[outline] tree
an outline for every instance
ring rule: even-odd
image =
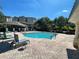
[[[5,21],[5,17],[2,11],[0,11],[0,23],[1,23]]]
[[[73,23],[68,22],[69,19],[62,16],[58,16],[60,17],[54,19],[53,22],[55,31],[56,30],[57,30],[61,32],[64,30],[68,31],[73,30],[74,30],[75,26]]]
[[[4,15],[2,11],[0,11],[0,23],[5,22],[5,20],[6,20]],[[6,38],[5,26],[7,25],[2,25],[3,29],[4,27],[4,33],[3,31],[4,35],[4,38]]]
[[[47,17],[43,17],[41,18],[34,24],[35,26],[34,25],[35,29],[43,31],[51,31],[52,29],[51,25],[52,27],[52,21]]]

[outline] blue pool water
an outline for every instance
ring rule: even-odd
[[[25,33],[24,36],[30,38],[45,38],[50,39],[55,38],[56,34],[47,32],[34,32],[32,33]]]

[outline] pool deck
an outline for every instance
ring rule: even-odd
[[[41,39],[37,40],[39,39],[28,39],[30,40],[30,44],[27,45],[26,49],[25,49],[22,51],[18,51],[19,48],[11,50],[8,51],[0,54],[0,59],[77,59],[78,58],[79,59],[79,55],[78,57],[77,52],[73,47],[73,43],[74,35],[59,34],[57,35],[55,40],[51,40],[45,39],[47,40]],[[21,38],[25,39],[21,33],[19,35],[20,39]]]

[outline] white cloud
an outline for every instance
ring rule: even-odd
[[[69,12],[69,10],[63,10],[59,12],[56,14],[60,14]]]
[[[54,15],[59,16],[64,15],[70,12],[68,11],[70,10],[62,10],[58,12]]]
[[[62,10],[62,12],[68,12],[68,10]]]

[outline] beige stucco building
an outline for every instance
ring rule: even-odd
[[[70,14],[70,15],[69,19],[70,18],[69,22],[71,22],[75,24],[76,26],[75,31],[76,29],[75,34],[74,42],[73,43],[74,47],[78,49],[79,47],[79,0],[75,0],[75,1],[74,5]]]

